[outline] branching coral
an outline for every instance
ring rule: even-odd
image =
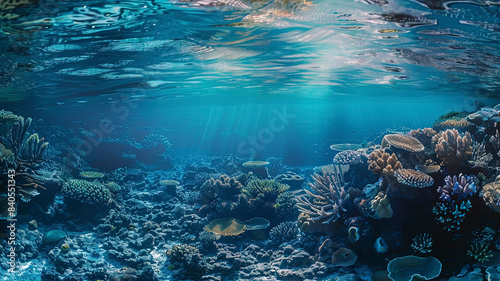
[[[344,184],[340,168],[336,166],[335,173],[328,169],[323,168],[321,174],[315,172],[312,176],[314,182],[309,184],[314,193],[306,189],[305,190],[311,199],[306,198],[303,196],[297,198],[298,202],[297,206],[302,213],[309,215],[311,220],[316,221],[320,221],[325,225],[337,220],[340,216],[340,211],[345,211],[343,205],[345,200],[347,200],[347,194],[344,188]]]
[[[387,176],[392,176],[395,170],[403,168],[397,157],[394,153],[390,155],[382,150],[374,150],[369,156],[369,161],[368,159],[369,166],[369,170],[376,174]]]
[[[438,222],[444,225],[444,229],[448,231],[458,230],[466,215],[470,210],[472,206],[470,199],[466,201],[462,201],[461,203],[439,202],[433,208],[433,212]]]
[[[487,261],[492,257],[493,257],[493,253],[491,249],[490,251],[488,244],[473,243],[475,244],[471,244],[471,248],[467,251],[467,255],[471,257],[475,260],[480,263]]]
[[[445,131],[438,134],[433,137],[433,141],[435,144],[435,151],[438,159],[442,160],[442,165],[449,166],[456,166],[467,160],[470,160],[473,154],[472,144],[473,142],[471,134],[467,131],[462,137],[456,129],[449,129]]]
[[[475,182],[473,177],[461,174],[457,177],[456,175],[452,177],[448,175],[445,179],[445,185],[441,187],[438,187],[437,191],[440,195],[440,200],[447,202],[456,202],[463,200],[468,197],[474,195],[477,191]]]
[[[430,253],[432,250],[433,241],[431,236],[430,235],[430,234],[425,233],[417,235],[413,238],[413,242],[411,246],[416,252],[421,253]]]

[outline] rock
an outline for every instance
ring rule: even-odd
[[[51,230],[53,231],[49,231],[43,235],[43,239],[42,237],[43,242],[48,243],[54,243],[59,241],[67,237],[65,232],[61,230]]]

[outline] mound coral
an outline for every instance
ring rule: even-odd
[[[297,223],[293,221],[289,221],[287,222],[283,222],[274,227],[270,230],[270,238],[275,242],[280,243],[292,240],[296,238],[299,232],[299,230],[297,226]]]
[[[110,204],[112,200],[110,191],[106,186],[100,183],[95,181],[91,182],[90,181],[74,179],[71,179],[63,185],[62,191],[64,196],[68,198],[77,200],[83,203],[92,204],[102,205],[106,205]]]
[[[500,213],[500,179],[499,177],[496,181],[488,184],[484,185],[480,193],[480,196],[488,207],[492,210],[498,213]]]
[[[401,163],[398,160],[397,156],[393,153],[390,155],[382,150],[374,150],[369,156],[369,161],[368,159],[369,166],[369,170],[376,174],[382,175],[387,177],[388,176],[392,176],[395,170],[401,169],[402,167]]]
[[[208,224],[204,228],[205,231],[214,233],[223,236],[237,236],[243,233],[246,229],[246,225],[241,221],[234,218],[228,218],[215,219]]]
[[[458,177],[456,175],[452,177],[448,175],[445,179],[445,185],[441,187],[438,187],[437,191],[440,195],[440,200],[447,202],[452,202],[464,200],[467,197],[474,195],[476,192],[476,186],[474,180],[471,176],[468,176],[460,174]]]
[[[210,211],[215,207],[217,211],[225,215],[230,215],[237,207],[242,187],[241,183],[234,178],[226,175],[222,175],[217,179],[212,178],[208,180],[201,186],[200,195],[202,201],[205,205],[200,210],[206,210]]]
[[[413,137],[408,135],[390,134],[389,135],[385,135],[383,139],[381,144],[382,148],[390,146],[405,150],[411,152],[419,152],[423,151],[425,147],[424,146],[419,140]]]
[[[353,150],[345,150],[347,151],[342,151],[336,154],[333,160],[333,163],[343,165],[355,165],[361,162],[362,161],[361,156],[361,154]]]
[[[344,184],[340,167],[334,166],[337,168],[333,171],[330,169],[323,168],[321,174],[315,172],[312,176],[314,182],[309,184],[314,193],[306,189],[304,189],[311,199],[310,200],[304,196],[297,197],[298,202],[297,206],[302,213],[309,215],[311,220],[316,221],[320,221],[324,224],[328,224],[337,220],[340,216],[340,211],[345,211],[343,206],[344,202],[347,198],[347,194],[344,188]]]
[[[281,194],[288,190],[290,186],[283,184],[279,183],[273,180],[252,180],[244,187],[243,187],[241,192],[244,199],[248,202],[250,206],[254,207],[270,205],[272,207],[274,207],[277,197]]]
[[[398,183],[403,184],[408,186],[421,188],[431,186],[434,182],[433,178],[426,174],[418,172],[414,170],[408,169],[400,169],[396,171],[395,170],[394,175],[398,182]]]
[[[473,142],[471,134],[467,131],[462,137],[456,129],[449,129],[445,131],[438,134],[433,137],[433,141],[435,144],[435,151],[438,159],[442,160],[442,165],[453,167],[459,166],[461,164],[465,161],[470,160],[473,154],[473,150],[472,145]]]

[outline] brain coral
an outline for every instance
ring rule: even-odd
[[[470,160],[473,154],[473,150],[472,145],[473,141],[470,133],[466,132],[462,137],[456,129],[449,129],[445,131],[438,134],[433,137],[433,141],[435,144],[435,151],[438,159],[442,160],[442,165],[453,166],[460,165],[463,161]]]
[[[392,146],[398,148],[411,152],[419,152],[423,151],[425,147],[423,145],[419,140],[413,137],[408,135],[390,134],[389,135],[385,135],[382,141],[381,145],[383,148],[388,146]]]
[[[382,150],[374,150],[369,156],[369,161],[368,159],[369,166],[369,170],[376,174],[387,176],[392,176],[395,170],[403,168],[397,157],[394,153],[390,155]]]
[[[108,205],[112,201],[111,194],[108,188],[104,185],[96,181],[92,182],[84,180],[71,179],[63,185],[62,192],[65,197],[77,200],[83,203],[91,204]]]

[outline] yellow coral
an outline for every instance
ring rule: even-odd
[[[237,219],[233,218],[223,218],[219,219],[216,219],[212,221],[204,227],[204,230],[210,232],[224,236],[237,236],[243,233],[246,229],[246,225],[241,221]]]

